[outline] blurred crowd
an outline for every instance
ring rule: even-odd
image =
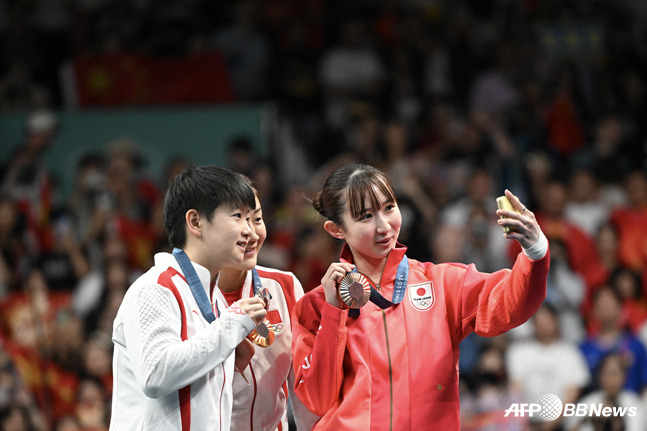
[[[215,49],[223,54],[238,98],[244,102],[272,101],[277,108],[279,123],[268,158],[260,158],[245,135],[229,142],[227,166],[250,176],[259,190],[269,235],[259,263],[294,272],[307,290],[317,286],[329,263],[336,259],[340,244],[333,243],[307,200],[335,168],[350,161],[374,164],[392,177],[404,219],[400,238],[417,260],[470,262],[486,273],[510,266],[520,249],[503,238],[495,217],[495,199],[508,187],[534,212],[550,243],[551,262],[546,303],[530,322],[500,337],[486,339],[471,335],[461,345],[461,416],[464,430],[582,429],[647,429],[647,122],[647,4],[638,0],[540,1],[349,0],[341,3],[318,0],[165,1],[79,0],[0,0],[0,111],[29,111],[23,142],[1,142],[8,155],[0,173],[0,430],[105,430],[109,421],[111,388],[111,322],[129,284],[151,264],[154,252],[168,250],[160,208],[167,181],[190,163],[181,156],[167,161],[163,172],[149,172],[134,140],[118,139],[79,159],[70,196],[63,196],[42,160],[55,140],[58,123],[55,112],[64,102],[58,71],[75,55],[129,52],[174,56]],[[589,403],[638,408],[636,417],[569,418],[535,423],[527,417],[502,417],[513,402],[536,402],[542,394],[554,394],[565,403]]]

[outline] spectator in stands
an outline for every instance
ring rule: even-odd
[[[644,346],[640,340],[623,326],[622,317],[622,299],[618,292],[609,287],[603,287],[596,292],[594,300],[593,314],[592,318],[599,324],[599,331],[595,334],[590,334],[580,347],[586,359],[591,374],[598,376],[601,362],[604,357],[611,353],[616,353],[621,357],[627,369],[627,377],[624,387],[628,390],[640,395],[647,384],[647,353]],[[600,387],[599,381],[594,384],[595,389]]]
[[[0,186],[0,190],[12,198],[25,218],[27,231],[31,238],[26,244],[31,248],[31,252],[35,254],[52,249],[53,244],[53,235],[50,224],[50,213],[54,205],[53,186],[53,179],[43,160],[44,154],[52,143],[58,131],[58,119],[55,113],[45,110],[40,110],[30,113],[26,120],[24,141],[10,156],[5,175]]]
[[[9,196],[5,194],[0,194],[0,299],[12,292],[17,291],[20,287],[19,285],[25,264],[29,258],[26,248],[25,239],[25,230],[24,217],[20,213],[17,206]]]
[[[641,171],[633,171],[625,175],[623,179],[624,189],[629,201],[627,205],[617,208],[612,212],[610,220],[618,232],[618,250],[620,263],[639,272],[647,271],[647,175]]]
[[[618,267],[612,274],[609,281],[609,285],[620,294],[622,301],[622,305],[623,323],[632,333],[637,334],[645,321],[647,321],[647,303],[644,296],[642,279],[640,274],[626,267]]]
[[[600,181],[593,171],[589,169],[581,168],[575,170],[570,177],[568,185],[568,195],[569,199],[564,211],[566,219],[570,222],[582,228],[589,236],[594,237],[597,233],[600,226],[607,221],[610,213],[610,208],[602,199],[601,192]]]
[[[564,340],[578,345],[583,339],[586,333],[581,311],[581,307],[586,293],[586,287],[583,278],[572,270],[569,264],[567,252],[564,243],[558,240],[549,241],[551,252],[551,268],[547,281],[547,296],[546,303],[553,307],[557,314],[561,334]]]
[[[496,212],[496,195],[494,191],[494,181],[491,172],[483,168],[474,167],[467,178],[464,196],[444,208],[440,215],[443,227],[450,226],[464,232],[466,241],[458,261],[465,263],[473,262],[480,271],[491,272],[511,264],[505,253],[508,246],[506,240],[501,234],[501,229],[492,214]]]
[[[354,111],[362,108],[363,104],[375,102],[380,94],[385,80],[385,70],[382,62],[375,49],[374,40],[364,20],[351,18],[344,21],[341,25],[340,44],[331,47],[322,55],[320,66],[319,75],[325,98],[325,114],[328,124],[334,129],[340,129],[346,126]]]
[[[625,389],[625,383],[627,376],[627,364],[625,358],[616,353],[610,353],[601,360],[598,372],[598,380],[600,384],[600,388],[578,400],[578,404],[608,407],[625,414],[600,415],[579,417],[571,416],[565,420],[567,431],[617,430],[636,431],[644,430],[647,425],[639,396],[632,392]]]
[[[266,34],[260,30],[258,12],[260,5],[256,0],[245,0],[235,2],[231,6],[232,15],[228,25],[218,31],[213,38],[213,47],[221,52],[224,56],[234,87],[237,96],[244,100],[257,100],[267,96],[269,90],[267,87],[268,69],[270,65],[270,44]]]
[[[578,399],[582,391],[589,383],[591,379],[585,359],[575,343],[563,339],[560,333],[559,321],[555,308],[548,304],[543,304],[532,319],[534,326],[534,336],[526,341],[518,341],[510,345],[506,358],[506,366],[513,389],[521,394],[526,402],[537,402],[540,396],[547,393],[555,394],[564,403],[573,403]]]
[[[607,222],[601,225],[596,234],[595,238],[596,248],[606,271],[610,274],[620,266],[618,248],[618,233],[613,224]]]

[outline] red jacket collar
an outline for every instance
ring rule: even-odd
[[[387,257],[387,261],[380,281],[379,279],[381,290],[388,286],[388,290],[391,291],[395,280],[397,269],[407,250],[406,246],[400,243],[396,243],[396,246],[391,251]],[[350,263],[354,263],[353,256],[348,244],[345,244],[340,255],[340,261]]]

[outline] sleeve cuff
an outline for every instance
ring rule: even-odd
[[[529,259],[534,261],[542,259],[546,254],[548,250],[548,241],[546,237],[542,231],[538,240],[535,244],[528,248],[523,248],[523,252]]]
[[[239,322],[242,326],[248,335],[256,326],[254,322],[237,303],[234,302],[231,306],[226,309],[226,313],[227,312],[231,318]]]

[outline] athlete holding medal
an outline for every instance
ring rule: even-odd
[[[549,263],[548,244],[532,213],[510,192],[505,192],[514,210],[498,209],[499,225],[510,228],[504,236],[518,241],[523,248],[512,269],[504,269],[490,274],[478,272],[473,264],[419,262],[406,255],[407,247],[397,242],[402,220],[390,180],[380,171],[368,165],[348,165],[337,170],[327,179],[322,190],[313,199],[313,207],[327,219],[323,226],[330,235],[345,242],[339,262],[332,263],[322,279],[322,285],[305,295],[296,305],[293,318],[293,358],[297,395],[312,412],[322,417],[313,429],[356,430],[459,430],[458,363],[460,341],[473,331],[482,336],[496,336],[525,322],[534,314],[545,297]]]
[[[264,300],[267,314],[263,320],[236,349],[237,372],[233,380],[233,408],[230,429],[239,431],[248,430],[262,431],[288,430],[287,403],[291,405],[297,429],[310,429],[317,419],[301,403],[292,391],[294,380],[292,369],[291,350],[292,337],[291,326],[291,313],[297,300],[303,296],[303,288],[293,273],[257,266],[257,257],[267,235],[260,202],[256,191],[256,207],[251,216],[252,235],[245,249],[243,262],[222,269],[217,280],[217,285],[228,304],[234,304],[242,298],[258,297]]]

